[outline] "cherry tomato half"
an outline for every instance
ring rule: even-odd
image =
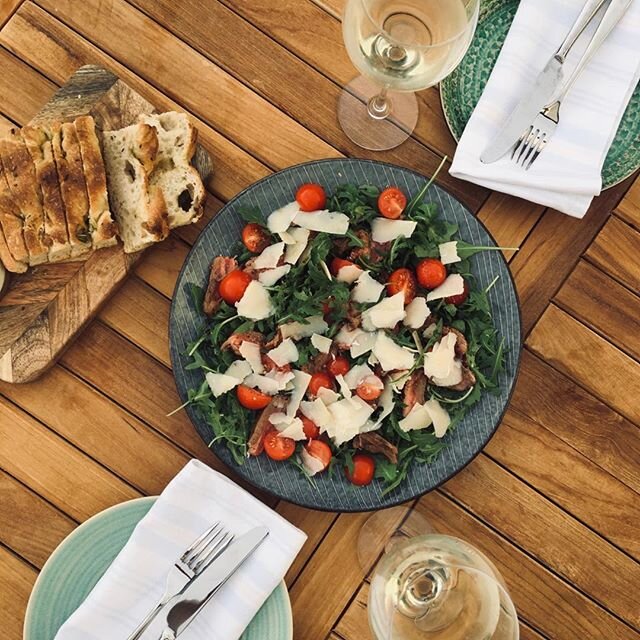
[[[321,185],[314,183],[307,183],[300,186],[297,191],[295,198],[299,205],[301,210],[308,212],[320,210],[325,208],[327,199],[325,191]]]
[[[333,275],[337,276],[341,268],[349,266],[355,266],[355,264],[351,261],[337,257],[334,257],[331,262],[330,266],[330,270]]]
[[[256,223],[249,223],[242,229],[242,241],[246,248],[253,253],[260,253],[270,244],[269,236],[262,226]]]
[[[314,439],[318,437],[320,433],[319,428],[312,420],[301,414],[299,414],[299,418],[300,418],[303,424],[303,429],[305,436],[309,439]]]
[[[356,387],[356,394],[362,399],[368,402],[378,399],[383,391],[383,386],[377,376],[368,376]]]
[[[305,445],[305,447],[308,453],[323,463],[325,469],[329,466],[332,456],[331,450],[328,444],[321,440],[314,439]]]
[[[459,294],[451,296],[445,298],[445,302],[448,304],[452,304],[456,306],[459,306],[465,302],[469,294],[469,287],[467,282],[465,279],[464,284],[463,292]]]
[[[245,385],[239,385],[236,389],[237,398],[241,405],[246,408],[252,410],[259,410],[265,408],[271,401],[271,396],[263,393],[256,389],[251,388]]]
[[[390,275],[387,285],[387,291],[390,296],[394,295],[402,291],[404,294],[404,304],[407,305],[415,298],[417,287],[416,277],[411,269],[405,268],[399,268]]]
[[[313,374],[309,383],[308,392],[311,396],[316,397],[320,388],[324,387],[326,388],[333,389],[333,385],[332,380],[329,374],[323,371]]]
[[[296,446],[294,440],[290,438],[280,436],[278,431],[274,429],[266,433],[263,443],[264,445],[264,450],[268,457],[274,460],[279,461],[285,460],[291,457],[295,451]]]
[[[329,364],[327,368],[329,373],[333,376],[341,375],[345,375],[349,371],[350,367],[349,360],[344,356],[336,356]]]
[[[426,258],[421,260],[416,268],[417,278],[420,285],[427,289],[434,289],[443,283],[447,276],[446,268],[439,259],[432,258]]]
[[[368,485],[372,481],[375,470],[375,461],[370,455],[359,453],[353,456],[353,472],[349,471],[348,466],[345,470],[347,478],[355,485],[362,486]]]
[[[389,187],[381,192],[378,198],[378,208],[382,216],[389,219],[399,219],[407,205],[407,199],[403,192],[396,187]]]
[[[238,302],[243,296],[252,279],[248,273],[240,270],[234,270],[225,276],[221,281],[218,288],[220,295],[227,303],[232,304]]]

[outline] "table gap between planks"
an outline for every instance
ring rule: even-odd
[[[339,89],[355,75],[342,46],[339,18],[344,0],[214,0],[210,2],[155,0],[36,0],[0,0],[0,134],[29,120],[78,66],[93,63],[109,68],[160,109],[178,108],[189,112],[215,162],[204,219],[148,251],[131,276],[54,368],[36,382],[20,386],[0,384],[0,597],[7,640],[21,639],[24,609],[37,573],[58,543],[80,523],[106,507],[131,498],[158,493],[192,455],[229,474],[197,436],[184,414],[166,415],[179,404],[170,370],[167,336],[170,297],[180,267],[199,231],[239,189],[278,169],[309,159],[341,156],[378,157],[431,175],[444,154],[451,157],[456,145],[445,124],[436,87],[420,93],[421,119],[412,139],[392,152],[370,155],[354,147],[341,132],[334,114]],[[640,265],[640,180],[629,179],[598,197],[581,222],[534,204],[453,179],[444,171],[437,180],[468,205],[502,245],[521,247],[507,255],[522,303],[526,341],[518,385],[500,429],[481,455],[443,487],[408,505],[429,519],[437,530],[460,536],[489,554],[505,577],[521,617],[522,639],[624,638],[640,640],[640,604],[636,586],[640,584],[640,368]],[[356,557],[356,540],[367,515],[319,513],[260,496],[308,534],[308,541],[288,573],[296,640],[362,640],[370,637],[366,619],[367,578]],[[384,513],[389,527],[399,524],[391,510]],[[368,563],[372,566],[381,548],[371,548]],[[411,529],[412,515],[402,525]]]

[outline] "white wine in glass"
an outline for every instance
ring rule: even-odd
[[[407,138],[415,127],[418,115],[418,104],[413,92],[435,85],[454,70],[461,60],[470,44],[478,18],[479,0],[347,0],[343,18],[343,35],[348,54],[361,75],[349,84],[341,94],[338,110],[339,121],[346,134],[358,145],[373,150],[382,150],[395,147]]]

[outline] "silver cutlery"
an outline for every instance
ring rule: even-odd
[[[159,617],[165,616],[165,627],[159,640],[175,640],[178,635],[184,631],[216,593],[268,536],[269,531],[264,525],[253,529],[239,538],[221,554],[186,587],[182,593],[171,601]]]
[[[554,133],[559,123],[560,117],[560,109],[562,101],[570,90],[577,78],[615,26],[624,15],[631,4],[632,0],[612,0],[604,15],[586,50],[575,68],[563,84],[559,93],[552,102],[544,106],[536,116],[531,125],[524,130],[518,140],[510,158],[518,164],[528,170],[539,156]]]
[[[581,12],[557,51],[551,57],[528,90],[524,92],[518,103],[507,119],[495,138],[485,149],[479,159],[484,163],[490,163],[495,162],[511,150],[523,131],[533,120],[540,109],[550,101],[563,81],[563,67],[566,57],[578,38],[594,17],[606,0],[587,0]]]
[[[128,640],[138,640],[165,604],[182,591],[187,584],[206,569],[228,546],[232,542],[234,537],[221,523],[217,522],[198,537],[175,563],[167,575],[164,593],[158,603],[147,615],[137,628],[129,635]]]

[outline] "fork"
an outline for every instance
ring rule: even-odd
[[[584,68],[615,26],[623,17],[633,0],[611,0],[605,13],[587,48],[575,68],[566,80],[555,100],[544,106],[535,118],[533,122],[522,134],[516,143],[510,158],[517,164],[528,170],[539,156],[553,135],[560,121],[560,108],[563,100]]]
[[[130,635],[127,640],[136,640],[141,636],[162,607],[173,597],[182,591],[186,584],[196,576],[224,551],[233,540],[234,536],[228,531],[224,527],[220,522],[216,523],[200,535],[174,564],[167,576],[164,593],[155,607],[151,610],[140,624]]]

